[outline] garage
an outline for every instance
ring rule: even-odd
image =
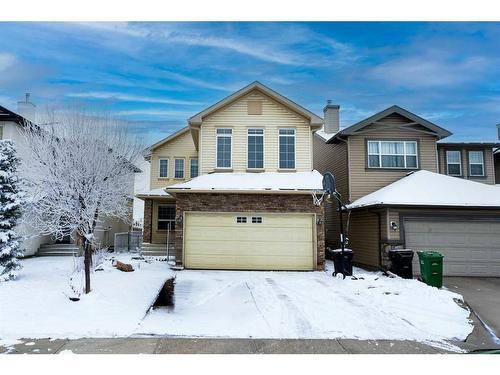
[[[315,230],[315,215],[308,213],[253,213],[243,212],[239,213],[229,212],[184,212],[184,264],[186,268],[199,269],[269,270],[313,270],[315,266]]]
[[[444,276],[453,276],[500,277],[500,220],[481,219],[462,221],[451,218],[438,218],[422,220],[405,220],[404,226],[406,247],[415,250],[432,249],[444,254]],[[415,255],[414,266],[414,272],[419,273],[418,257]]]

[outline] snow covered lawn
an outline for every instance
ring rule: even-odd
[[[122,256],[117,259],[132,263],[137,269],[133,272],[122,272],[111,266],[110,261],[105,264],[104,271],[97,271],[92,274],[91,283],[93,292],[87,296],[82,296],[80,301],[72,303],[66,295],[69,291],[68,279],[73,267],[73,257],[41,257],[22,260],[23,267],[17,280],[0,284],[0,343],[19,338],[66,338],[127,336],[133,333],[139,321],[143,318],[165,280],[173,275],[166,262],[154,262],[150,264],[132,260],[127,256]]]
[[[430,343],[448,340],[464,340],[472,330],[468,311],[459,306],[453,299],[461,299],[460,295],[447,291],[429,287],[417,281],[386,277],[379,273],[356,270],[357,280],[333,278],[330,272],[288,272],[204,271],[186,270],[176,273],[175,307],[154,309],[144,318],[147,309],[151,304],[159,288],[172,273],[165,262],[141,263],[137,272],[125,273],[110,268],[94,274],[93,283],[94,292],[78,302],[72,302],[63,294],[72,262],[71,258],[34,258],[23,261],[24,267],[19,280],[0,284],[0,339],[28,338],[105,337],[149,334],[175,336],[205,337],[306,338],[340,338],[413,340]]]

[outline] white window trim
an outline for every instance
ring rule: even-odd
[[[468,156],[469,172],[469,176],[472,177],[484,177],[486,172],[485,169],[485,162],[484,153],[483,151],[479,151],[471,150],[469,151],[468,152]],[[470,155],[472,152],[476,152],[481,154],[482,163],[471,163],[470,156]],[[472,165],[482,165],[482,174],[472,174]]]
[[[446,160],[447,174],[451,176],[461,176],[463,175],[462,166],[462,152],[458,150],[447,150],[446,153]],[[448,153],[450,152],[458,152],[459,154],[459,162],[449,162]],[[449,166],[450,164],[454,165],[458,164],[459,166],[459,170],[460,170],[459,174],[450,174],[449,170]]]
[[[169,178],[169,168],[170,170],[169,162],[169,158],[160,157],[158,160],[158,178]],[[162,176],[160,175],[161,171],[161,161],[162,161],[165,160],[167,161],[167,174],[166,176]]]
[[[297,145],[296,128],[286,127],[280,127],[282,128],[278,128],[278,145],[277,149],[278,155],[278,169],[281,170],[292,170],[290,171],[296,170],[297,166]],[[279,142],[281,137],[294,137],[294,168],[281,168],[280,165],[280,142]],[[295,134],[291,135],[281,135],[279,134],[280,130],[293,130]]]
[[[174,173],[173,175],[174,179],[185,179],[186,173],[186,167],[185,158],[177,157],[178,158],[174,158]],[[182,160],[183,169],[182,170],[183,172],[183,176],[181,177],[176,177],[176,172],[177,170],[176,165],[176,161],[178,160]]]
[[[247,129],[246,156],[247,161],[246,164],[247,169],[254,170],[264,170],[265,168],[266,163],[265,156],[265,129],[263,128],[252,127]],[[256,136],[256,134],[251,134],[247,133],[251,130],[262,130],[262,134],[263,150],[263,168],[249,167],[248,151],[249,139],[249,135]]]
[[[412,170],[419,169],[419,154],[418,143],[417,141],[397,140],[368,140],[366,148],[367,149],[366,164],[369,169],[405,169]],[[403,156],[404,160],[404,167],[386,167],[382,166],[382,155],[387,156]],[[403,143],[403,154],[382,154],[382,143]],[[416,156],[416,167],[407,167],[407,163],[406,156]],[[370,166],[369,156],[372,156],[375,155],[379,157],[379,166],[377,167]],[[407,154],[406,149],[406,144],[410,143],[415,144],[415,154]],[[378,149],[380,151],[376,154],[370,152],[370,143],[378,143]]]
[[[216,136],[215,153],[215,169],[216,169],[225,170],[223,169],[231,170],[233,167],[233,150],[234,146],[233,133],[233,128],[228,128],[220,127],[215,129]],[[218,141],[219,137],[230,137],[231,139],[231,143],[230,162],[230,166],[228,167],[219,167],[218,164],[218,157],[217,153],[218,145]],[[219,134],[216,132],[220,129],[229,129],[231,130],[231,134]]]
[[[194,158],[194,157],[189,159],[189,174],[190,178],[194,178],[193,177],[191,173],[192,167],[192,162],[193,160],[197,160],[198,164],[198,172],[196,177],[198,177],[200,174],[200,169],[199,158]]]

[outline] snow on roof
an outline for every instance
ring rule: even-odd
[[[330,140],[332,138],[337,134],[337,132],[333,133],[327,133],[324,131],[324,127],[320,127],[322,128],[318,130],[314,133],[319,136],[326,142]]]
[[[170,195],[165,190],[165,188],[156,188],[158,189],[153,189],[148,191],[138,192],[136,195],[136,196],[141,197],[169,197]]]
[[[408,175],[393,183],[361,198],[348,205],[348,209],[358,208],[377,205],[401,205],[424,206],[448,206],[471,207],[500,207],[500,187],[449,176],[422,170]]]
[[[215,173],[202,175],[186,182],[169,186],[167,190],[215,191],[303,191],[322,190],[322,176],[318,171],[314,170],[310,172],[295,172],[291,173],[273,172],[251,173]]]

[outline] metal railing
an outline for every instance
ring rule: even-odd
[[[114,244],[114,252],[139,252],[143,241],[143,236],[142,232],[136,231],[128,231],[130,232],[115,233]]]

